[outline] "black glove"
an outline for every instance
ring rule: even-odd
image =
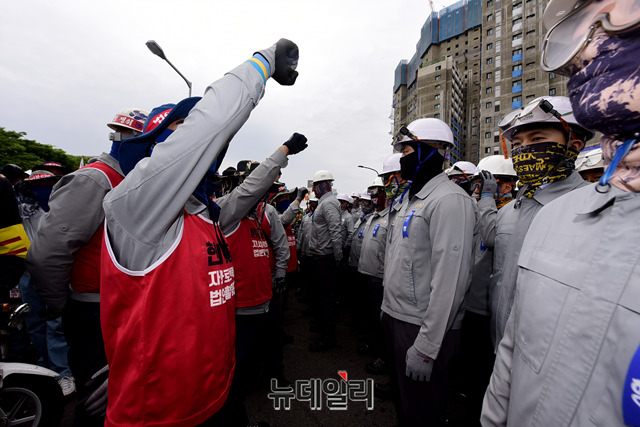
[[[304,198],[308,192],[308,189],[305,187],[300,187],[302,188],[298,189],[296,201],[301,202]]]
[[[283,144],[289,149],[289,154],[296,154],[302,151],[307,148],[307,138],[303,135],[298,133],[294,133],[290,138],[290,139]]]
[[[289,40],[282,38],[276,43],[275,62],[275,70],[271,76],[281,85],[293,85],[299,73],[295,70],[297,66],[299,57],[299,51],[296,44]]]
[[[272,286],[272,290],[274,294],[280,294],[284,292],[286,288],[286,281],[284,277],[279,277],[281,278],[273,278]]]

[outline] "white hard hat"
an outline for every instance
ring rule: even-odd
[[[318,199],[312,191],[308,196],[308,201],[311,202],[318,202]]]
[[[353,193],[352,191],[351,197],[355,199],[356,198],[361,198],[361,197],[360,193],[354,191]]]
[[[384,159],[383,166],[381,175],[389,173],[399,172],[401,168],[400,165],[400,159],[403,155],[400,153],[395,153]]]
[[[349,203],[352,203],[353,199],[351,199],[348,195],[344,193],[340,193],[339,195],[338,193],[337,199],[341,201],[345,201]]]
[[[334,180],[333,176],[330,171],[324,170],[319,170],[313,175],[313,179],[312,179],[314,184],[321,181],[332,181]]]
[[[580,172],[593,169],[604,169],[604,160],[602,154],[602,150],[598,145],[597,147],[583,150],[578,156],[575,162],[576,171]]]
[[[561,123],[553,114],[545,112],[540,108],[540,104],[545,100],[549,102],[553,107],[570,126],[573,130],[577,130],[587,136],[586,140],[591,139],[594,135],[594,133],[578,123],[573,113],[573,108],[568,97],[562,96],[544,96],[532,100],[526,107],[515,110],[508,114],[500,121],[499,126],[503,131],[503,135],[507,140],[511,141],[514,134],[520,127],[534,123]]]
[[[375,187],[384,187],[384,184],[381,177],[376,177],[373,182],[368,188],[369,189]]]
[[[485,170],[490,172],[497,177],[512,177],[517,180],[517,175],[513,167],[513,163],[511,158],[505,159],[504,155],[492,155],[484,158],[479,161],[476,171],[474,175],[478,176],[481,170]]]
[[[363,194],[359,197],[363,200],[367,200],[369,201],[371,200],[371,196],[368,194]]]
[[[463,175],[472,176],[476,171],[476,165],[470,162],[466,161],[458,161],[445,171],[448,176]]]
[[[440,119],[432,118],[423,118],[412,121],[407,127],[410,133],[419,140],[425,142],[432,141],[454,145],[454,140],[453,133],[448,125]],[[414,140],[407,135],[402,135],[401,139],[392,143],[396,151],[401,151],[404,144],[405,144]]]
[[[131,107],[118,112],[112,121],[106,125],[114,131],[118,131],[118,127],[122,127],[142,133],[145,121],[146,121],[149,113],[148,111],[140,108]]]

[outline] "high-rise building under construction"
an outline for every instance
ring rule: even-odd
[[[545,72],[539,66],[544,30],[541,17],[548,0],[462,0],[428,16],[422,28],[416,51],[411,60],[402,60],[396,68],[393,92],[393,134],[396,135],[400,127],[418,118],[429,117],[440,118],[450,125],[453,131],[456,146],[452,152],[452,162],[463,159],[476,163],[485,156],[502,153],[498,123],[504,115],[537,97],[547,95],[566,95],[566,78]]]

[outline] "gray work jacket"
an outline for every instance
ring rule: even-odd
[[[205,174],[222,150],[245,122],[263,95],[265,86],[262,77],[251,64],[245,62],[208,87],[203,97],[194,107],[182,125],[177,128],[166,141],[155,146],[152,156],[142,159],[126,177],[121,184],[108,194],[103,203],[109,240],[120,265],[133,271],[143,271],[168,252],[181,233],[184,209],[190,214],[201,214],[208,217],[208,210],[192,194]],[[228,233],[266,192],[281,168],[286,166],[287,158],[279,149],[266,160],[233,192],[222,200],[215,201],[221,206],[220,225],[223,232]]]
[[[358,271],[361,273],[383,279],[386,243],[389,224],[388,218],[389,216],[389,207],[380,212],[374,213],[367,221],[366,231],[363,235],[362,244],[358,266]]]
[[[473,238],[476,220],[473,200],[442,172],[426,183],[422,189],[409,200],[405,200],[393,220],[388,236],[384,275],[384,296],[381,309],[393,318],[420,326],[420,330],[414,344],[419,351],[432,359],[436,359],[446,332],[451,328],[460,329],[463,313],[463,300],[469,284],[473,258]]]
[[[302,217],[298,233],[297,240],[297,244],[296,248],[299,256],[303,257],[310,256],[309,248],[310,242],[310,237],[312,225],[311,223],[312,219],[312,214],[307,213]]]
[[[370,218],[372,214],[371,213],[365,215],[357,220],[353,227],[349,244],[351,248],[349,254],[349,265],[353,267],[358,267],[359,261],[361,254],[361,249],[364,235],[367,229],[367,222],[368,218]]]
[[[514,306],[503,338],[499,345],[495,366],[483,406],[482,419],[483,426],[623,426],[622,409],[623,392],[628,399],[634,391],[624,383],[633,355],[640,345],[640,266],[637,248],[640,237],[640,194],[622,191],[613,186],[606,194],[597,193],[593,183],[557,199],[541,209],[531,225],[524,242],[519,260],[519,271]]]
[[[272,205],[267,204],[265,208],[265,215],[270,224],[271,234],[268,238],[270,247],[274,254],[275,264],[272,270],[272,277],[277,278],[284,278],[286,274],[290,252],[287,236],[280,215]]]
[[[343,248],[346,248],[350,246],[352,241],[355,223],[353,216],[346,210],[341,212],[341,222],[342,244]]]
[[[64,176],[55,184],[49,200],[50,210],[41,217],[26,259],[27,270],[31,275],[36,293],[49,309],[58,312],[62,311],[70,294],[69,282],[76,255],[79,250],[87,245],[98,229],[103,225],[104,213],[102,206],[104,197],[111,191],[110,181],[104,173],[95,168],[82,168]],[[123,175],[118,162],[107,153],[102,153],[96,160],[106,164],[121,175]],[[90,294],[95,296],[95,302],[99,301],[99,294]]]
[[[551,183],[544,187],[537,190],[532,198],[522,197],[520,207],[515,210],[516,200],[509,203],[498,211],[494,200],[490,198],[483,198],[477,203],[480,210],[480,232],[484,245],[494,250],[493,264],[493,270],[490,281],[491,307],[492,314],[491,325],[491,335],[495,337],[494,348],[498,344],[504,333],[504,329],[509,315],[515,294],[515,286],[518,272],[517,262],[526,233],[535,216],[542,207],[561,196],[575,189],[588,184],[577,172],[573,172],[570,176],[563,180]]]
[[[323,256],[333,254],[336,261],[340,261],[342,258],[341,214],[340,205],[335,195],[329,192],[321,196],[317,207],[312,216],[311,230],[309,250],[311,256]]]

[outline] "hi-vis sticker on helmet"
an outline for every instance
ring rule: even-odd
[[[640,346],[638,346],[630,364],[624,384],[622,402],[623,417],[626,426],[640,426]]]
[[[158,114],[151,119],[147,127],[146,132],[149,132],[154,129],[161,124],[171,111],[173,109],[171,108],[168,109]]]

